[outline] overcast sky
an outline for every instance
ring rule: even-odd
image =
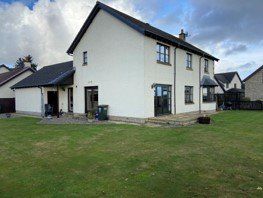
[[[183,28],[189,33],[188,41],[220,59],[216,66],[216,72],[238,71],[243,78],[263,64],[263,0],[165,0],[101,0],[105,3],[163,30],[175,35]],[[17,58],[31,53],[37,63],[42,66],[73,59],[65,53],[90,12],[96,1],[94,0],[0,0],[0,62],[10,66],[14,64]]]

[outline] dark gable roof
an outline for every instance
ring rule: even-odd
[[[11,71],[0,74],[0,86],[2,86],[13,79],[25,72],[27,71],[31,71],[33,72],[35,71],[31,68],[29,67],[25,67],[23,68],[16,68],[11,70]]]
[[[263,65],[260,67],[246,78],[243,80],[245,82],[251,78],[252,77],[258,72],[262,69],[263,69]]]
[[[148,24],[134,18],[130,16],[112,8],[100,2],[97,2],[87,19],[74,40],[67,52],[69,54],[73,54],[73,52],[88,28],[99,11],[101,9],[105,11],[118,19],[126,24],[144,35],[166,43],[191,52],[192,52],[210,59],[218,61],[219,59],[211,55],[192,45],[174,36],[154,27]]]
[[[44,67],[35,73],[33,74],[11,87],[13,89],[24,88],[37,87],[46,86],[65,85],[69,85],[73,83],[73,78],[72,78],[75,71],[73,67],[73,61],[68,61],[70,62],[66,62]]]

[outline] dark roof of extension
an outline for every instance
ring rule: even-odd
[[[244,82],[248,80],[252,77],[258,72],[263,69],[263,65],[260,67],[246,78],[245,77]]]
[[[11,71],[0,74],[0,86],[2,86],[18,76],[27,71],[31,71],[33,72],[35,71],[31,68],[29,67],[26,67],[22,68],[16,68],[11,70]]]
[[[175,36],[165,32],[139,20],[110,7],[98,1],[80,30],[77,35],[67,52],[69,54],[73,54],[73,52],[88,28],[99,11],[101,9],[105,11],[118,19],[127,25],[144,35],[155,39],[160,41],[177,47],[186,50],[190,52],[192,52],[210,59],[218,61],[219,59],[211,55],[183,40],[176,37]]]
[[[0,64],[0,68],[4,67],[5,68],[10,71],[11,69],[5,65],[3,63],[1,66]]]
[[[219,85],[212,79],[208,76],[206,75],[204,75],[201,82],[201,86],[211,86],[214,87]]]
[[[231,82],[236,74],[241,82],[242,84],[242,81],[238,73],[239,72],[228,72],[226,73],[219,73],[214,75],[216,80],[221,88],[224,90],[222,91],[225,91],[224,84],[231,83]]]
[[[35,73],[29,76],[11,87],[13,89],[25,88],[36,87],[42,87],[60,85],[72,84],[72,82],[68,82],[67,79],[71,77],[74,74],[75,70],[73,67],[73,61],[68,61],[70,62],[65,62],[44,67]]]

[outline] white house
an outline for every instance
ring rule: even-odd
[[[214,90],[217,85],[214,79],[214,61],[218,61],[218,59],[185,41],[185,35],[183,31],[179,34],[179,38],[158,29],[146,23],[140,21],[97,1],[97,3],[68,50],[67,53],[73,56],[73,65],[57,75],[47,83],[32,83],[32,77],[24,80],[13,87],[16,91],[16,97],[18,101],[17,111],[27,112],[42,113],[44,104],[48,103],[47,89],[56,93],[58,108],[66,112],[71,111],[75,114],[83,115],[96,109],[97,105],[109,105],[109,119],[141,121],[147,118],[167,114],[175,114],[199,111],[215,111],[216,105],[214,98]],[[31,103],[27,105],[24,96],[29,93],[39,102],[33,107]],[[69,78],[75,78],[67,84],[62,83]],[[70,63],[60,63],[61,67]],[[51,66],[54,70],[55,66]]]
[[[242,81],[238,73],[239,72],[228,72],[226,73],[221,73],[215,74],[215,78],[219,86],[215,88],[215,92],[219,94],[223,94],[223,93],[231,91],[240,90],[241,92],[242,86]]]
[[[6,67],[2,66],[1,68],[0,66],[0,97],[1,99],[6,98],[4,99],[11,98],[15,98],[15,94],[13,90],[10,87],[32,74],[34,72],[30,67],[26,67],[22,68],[12,69],[12,70]]]

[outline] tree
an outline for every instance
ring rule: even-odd
[[[16,61],[15,68],[23,68],[25,66],[24,62],[22,58],[20,58]]]
[[[16,62],[15,67],[17,68],[21,68],[25,67],[25,62],[30,63],[31,68],[35,70],[36,70],[38,65],[37,64],[33,62],[33,57],[30,55],[28,55],[23,58],[19,58]]]

